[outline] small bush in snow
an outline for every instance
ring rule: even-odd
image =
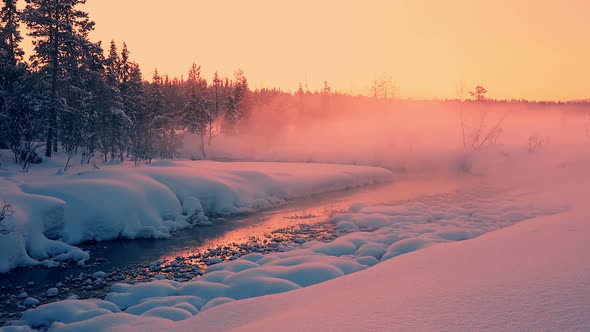
[[[540,136],[530,136],[528,140],[528,151],[531,153],[535,152],[539,150],[545,145],[545,141],[544,139],[539,137]]]
[[[8,203],[4,201],[0,210],[0,234],[4,234],[5,235],[10,233],[15,230],[13,225],[11,225],[7,224],[6,219],[8,217],[13,215],[15,211],[13,207]]]

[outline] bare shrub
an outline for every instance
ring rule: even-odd
[[[528,151],[529,153],[533,153],[541,149],[545,144],[545,139],[542,138],[536,135],[535,135],[528,138]]]
[[[492,121],[489,118],[489,112],[486,108],[479,112],[476,110],[468,114],[462,107],[460,114],[460,121],[464,151],[474,151],[479,149],[486,144],[492,145],[496,143],[503,131],[503,125],[508,113],[502,114],[500,118]]]
[[[15,212],[13,207],[7,202],[3,200],[2,206],[0,210],[0,234],[5,235],[10,233],[14,231],[14,225],[10,224],[8,224],[6,218],[10,216],[14,215]]]
[[[503,131],[504,122],[509,112],[504,112],[498,117],[492,117],[488,105],[490,101],[486,96],[487,90],[481,86],[477,86],[474,91],[470,91],[469,94],[474,99],[466,102],[473,107],[466,109],[464,101],[460,101],[460,122],[462,141],[464,152],[460,167],[462,171],[471,171],[471,155],[486,145],[492,145],[496,144]]]

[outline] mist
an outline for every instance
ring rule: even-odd
[[[505,164],[506,171],[516,167],[516,163],[547,164],[575,159],[581,151],[588,151],[590,139],[589,130],[589,106],[585,104],[567,104],[489,101],[481,103],[470,101],[435,101],[381,100],[365,97],[306,95],[301,96],[279,95],[262,105],[252,107],[237,136],[220,134],[213,138],[210,153],[212,159],[331,163],[378,166],[400,171],[453,171],[474,173],[493,170],[492,165]],[[198,155],[195,148],[198,138],[188,135],[181,152],[185,158]]]

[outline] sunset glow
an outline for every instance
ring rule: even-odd
[[[590,211],[587,207],[590,182],[590,0],[338,0],[1,0],[0,5],[0,330],[37,331],[195,331],[431,331],[586,331],[590,324]]]
[[[148,75],[155,68],[171,75],[184,75],[192,61],[202,65],[207,78],[216,70],[229,75],[240,66],[247,72],[253,87],[280,87],[287,90],[295,90],[300,82],[305,83],[306,79],[311,90],[319,88],[325,79],[342,92],[365,93],[371,80],[385,74],[396,80],[401,96],[419,98],[455,98],[461,81],[467,88],[479,83],[488,87],[490,96],[496,98],[556,99],[565,100],[588,98],[590,82],[590,44],[586,41],[590,25],[587,2],[583,0],[558,1],[508,0],[493,1],[375,0],[367,2],[319,1],[193,1],[171,0],[164,3],[159,1],[110,0],[90,1],[85,7],[97,24],[92,38],[108,43],[112,38],[128,44],[133,56]]]

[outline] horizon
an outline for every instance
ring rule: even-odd
[[[133,60],[139,63],[146,78],[150,78],[155,69],[172,77],[185,76],[191,63],[199,64],[209,82],[216,70],[223,76],[231,76],[236,69],[243,69],[252,89],[275,88],[294,93],[300,84],[312,91],[319,90],[326,80],[334,91],[355,95],[367,95],[372,80],[389,79],[397,86],[396,98],[421,100],[465,98],[465,92],[480,84],[488,89],[490,98],[502,100],[561,101],[579,101],[589,99],[590,67],[584,63],[590,53],[590,46],[583,42],[583,31],[590,31],[590,23],[583,19],[583,1],[573,1],[567,6],[560,6],[556,0],[542,6],[531,7],[533,0],[521,0],[511,4],[506,1],[473,4],[465,0],[455,0],[444,5],[431,1],[374,1],[371,6],[356,4],[336,4],[333,0],[314,5],[311,1],[277,5],[266,0],[259,0],[248,4],[239,2],[220,3],[182,2],[173,0],[164,8],[154,1],[143,1],[140,15],[132,16],[137,6],[130,0],[117,1],[115,12],[112,0],[96,1],[90,0],[82,7],[97,25],[91,35],[92,42],[102,41],[104,49],[114,39],[120,47],[124,41],[128,46]],[[31,52],[30,39],[27,35],[23,44],[28,57]],[[275,14],[290,12],[290,18]],[[215,24],[222,24],[220,29],[209,29]],[[248,37],[235,38],[236,32]],[[189,21],[196,13],[200,13],[194,21]]]

